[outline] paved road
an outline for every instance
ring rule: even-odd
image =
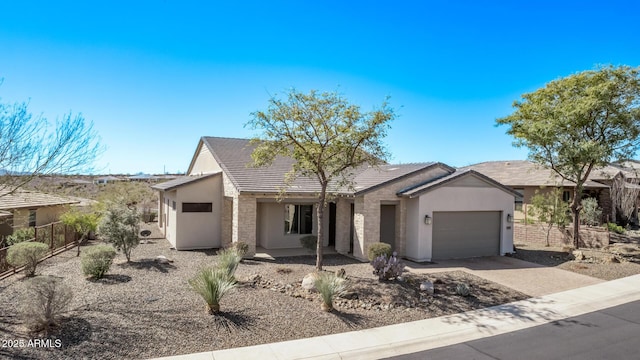
[[[640,300],[622,305],[522,330],[445,347],[389,358],[396,360],[459,359],[496,360],[535,359],[578,359],[583,360],[594,359],[640,359],[640,348],[638,336],[640,332]]]

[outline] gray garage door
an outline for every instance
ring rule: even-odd
[[[432,259],[447,259],[499,255],[501,212],[433,212],[433,234]]]

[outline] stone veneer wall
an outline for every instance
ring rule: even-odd
[[[539,225],[527,225],[519,223],[514,223],[514,244],[531,244],[544,245],[546,242],[546,229]],[[609,245],[610,238],[609,233],[606,229],[586,226],[580,226],[580,247],[595,248],[601,248]],[[564,230],[554,226],[550,231],[549,242],[551,246],[569,246],[573,245],[572,229],[570,224]]]

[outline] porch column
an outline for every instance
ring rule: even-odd
[[[364,260],[368,260],[366,254],[367,246],[365,243],[365,204],[363,195],[355,198],[354,205],[354,237],[353,256],[359,259]]]
[[[347,254],[350,249],[350,235],[351,213],[350,204],[345,198],[338,198],[336,202],[336,211],[335,234],[335,249],[338,253]]]
[[[257,205],[255,197],[246,195],[239,194],[234,196],[233,201],[233,213],[232,236],[232,243],[243,242],[247,244],[249,248],[247,255],[251,256],[255,255],[256,249],[256,233],[257,211]]]

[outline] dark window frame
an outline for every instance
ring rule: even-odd
[[[284,213],[285,217],[284,222],[284,235],[309,235],[313,234],[313,204],[284,204]],[[287,219],[288,210],[291,216],[291,219]],[[290,213],[293,208],[293,214]]]
[[[182,205],[182,212],[185,213],[209,213],[213,210],[211,202],[183,202]]]
[[[37,209],[29,209],[29,213],[28,217],[29,227],[36,227],[37,221]]]

